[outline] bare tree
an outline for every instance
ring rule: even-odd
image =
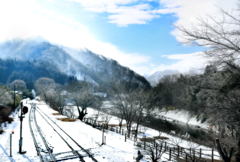
[[[46,103],[50,105],[50,107],[57,111],[59,111],[62,115],[61,107],[59,110],[59,102],[58,98],[59,100],[59,95],[56,91],[55,89],[51,89],[49,90],[44,92],[44,99]]]
[[[101,107],[98,107],[95,109],[96,111],[93,116],[94,120],[94,124],[96,124],[98,120],[101,115]]]
[[[234,70],[239,70],[239,68],[235,66],[236,60],[240,59],[239,58],[240,46],[240,37],[239,24],[240,26],[239,10],[235,13],[230,13],[222,10],[222,18],[214,17],[214,18],[209,16],[209,18],[205,20],[199,20],[199,24],[192,28],[191,29],[183,27],[177,27],[182,33],[185,37],[186,43],[194,44],[195,45],[207,47],[206,55],[213,58],[212,62],[213,61],[219,65],[222,64],[226,65],[230,67]]]
[[[159,162],[157,161],[161,160],[162,155],[167,151],[164,149],[162,142],[161,144],[155,143],[157,144],[152,144],[151,146],[147,147],[147,151],[150,156],[152,162]]]
[[[8,116],[11,114],[12,110],[11,108],[6,106],[0,105],[0,126],[1,128],[1,123],[5,122],[9,122],[9,123],[13,121],[14,120],[10,117]]]
[[[117,120],[118,118],[119,124],[119,128],[121,132],[123,124],[124,117],[122,113],[121,113],[117,107],[114,107],[112,111],[112,114],[118,117]],[[114,106],[118,106],[118,105],[117,101],[112,101],[112,102]]]
[[[130,137],[130,135],[132,127],[133,121],[134,123],[135,111],[134,106],[132,100],[132,96],[126,93],[117,93],[115,97],[112,102],[114,106],[118,111],[120,117],[121,117],[126,121],[127,129],[127,136]]]
[[[50,78],[42,77],[43,78],[38,78],[40,79],[36,80],[35,84],[35,88],[37,92],[37,93],[41,95],[41,97],[45,98],[46,96],[46,92],[52,89],[55,89],[56,85],[54,80]]]
[[[78,113],[79,113],[78,117],[80,120],[84,120],[83,119],[87,113],[87,107],[99,107],[101,104],[102,103],[100,98],[97,96],[95,96],[90,87],[85,87],[83,88],[82,88],[78,91],[76,91],[71,93],[71,97],[73,101],[77,107]]]
[[[226,11],[222,10],[222,18],[210,17],[206,20],[200,20],[199,24],[192,28],[178,27],[185,37],[187,43],[206,47],[206,55],[211,58],[210,60],[221,70],[224,77],[220,77],[223,81],[218,80],[218,85],[208,82],[205,83],[211,83],[207,87],[199,86],[196,95],[193,95],[197,98],[195,99],[204,98],[208,102],[201,102],[208,114],[211,115],[212,120],[210,120],[222,130],[218,133],[221,138],[216,140],[217,149],[222,158],[225,162],[230,161],[235,151],[236,162],[240,160],[240,126],[239,113],[240,107],[239,107],[240,69],[239,63],[240,53],[240,24],[239,9],[230,13]],[[231,138],[231,136],[226,132],[235,132],[231,135],[234,136],[235,142],[230,142],[224,143],[223,137]],[[213,81],[216,77],[211,76]]]
[[[143,90],[136,90],[130,95],[133,95],[133,100],[132,100],[134,107],[135,111],[135,115],[134,120],[136,124],[135,137],[136,140],[137,138],[138,133],[139,129],[139,125],[144,121],[146,115],[146,111],[149,107],[148,98],[149,97],[147,92]]]
[[[53,109],[57,111],[61,114],[63,114],[63,112],[65,105],[65,97],[66,97],[63,93],[63,87],[60,85],[53,82],[51,81],[53,80],[47,80],[43,79],[42,83],[36,83],[36,86],[41,89],[39,90],[38,90],[41,94],[46,103],[50,105]],[[46,85],[45,83],[46,80]],[[43,89],[45,90],[42,90]]]
[[[101,121],[103,121],[105,126],[108,126],[110,121],[112,118],[112,116],[108,113],[102,113],[101,116]]]
[[[146,96],[144,91],[142,90],[130,90],[132,91],[124,90],[124,88],[123,88],[117,87],[119,88],[116,88],[115,98],[112,100],[112,104],[113,104],[117,111],[118,116],[126,121],[127,129],[127,134],[129,138],[132,130],[132,125],[135,121],[136,124],[135,137],[137,136],[139,125],[144,119],[144,115],[146,103]],[[122,122],[122,120],[119,121]]]
[[[5,86],[0,86],[0,104],[5,105],[9,105],[13,103],[13,98],[8,88],[4,87]]]
[[[17,90],[18,91],[22,91],[26,90],[27,87],[25,81],[21,80],[14,80],[14,81],[10,83],[10,88],[13,89]]]

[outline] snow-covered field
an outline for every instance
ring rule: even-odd
[[[212,149],[202,145],[189,141],[170,135],[166,133],[160,132],[154,129],[148,128],[140,125],[139,130],[139,132],[143,132],[139,134],[138,133],[138,138],[148,137],[161,136],[169,138],[167,139],[169,140],[164,140],[170,144],[177,145],[181,147],[188,148],[193,148],[199,150],[201,149],[203,154],[205,154],[210,155],[206,158],[211,158]],[[189,114],[183,112],[179,112],[175,111],[176,115],[175,116],[174,111],[171,112],[162,114],[163,115],[165,115],[170,118],[167,119],[177,120],[177,119],[183,123],[189,122],[188,123],[190,124],[203,127],[207,127],[207,123],[203,123],[203,124],[198,121],[197,121],[195,117],[191,118]],[[88,108],[86,118],[95,118],[98,113],[99,115],[99,116],[97,120],[98,121],[102,122],[108,120],[109,124],[119,124],[119,120],[120,121],[118,117],[107,114],[107,113],[99,112],[92,108]],[[220,158],[218,153],[216,150],[214,151],[215,159],[219,159]],[[76,116],[77,112],[77,111],[76,107],[72,107],[70,108],[75,110],[73,112]],[[126,126],[122,128],[126,131]],[[123,121],[123,125],[127,122]],[[185,116],[188,119],[184,119]],[[135,126],[133,123],[133,127]]]
[[[43,102],[36,101],[24,100],[23,103],[30,108],[32,103],[36,103],[37,107],[54,121],[84,148],[91,152],[94,156],[99,162],[133,162],[137,156],[137,151],[141,150],[143,154],[145,154],[145,152],[133,144],[135,142],[129,139],[125,143],[125,137],[121,135],[114,132],[108,131],[105,132],[104,135],[106,139],[106,144],[102,145],[102,131],[94,128],[78,120],[74,122],[64,122],[57,119],[59,118],[63,118],[67,116],[52,114],[57,112],[52,109],[47,105]],[[23,124],[23,150],[27,151],[26,154],[22,155],[18,153],[18,148],[19,132],[20,124],[19,119],[17,114],[13,115],[14,119],[14,122],[10,124],[5,128],[6,132],[0,136],[0,161],[13,161],[28,162],[32,161],[36,162],[40,161],[36,151],[30,131],[28,118],[30,113],[27,113],[24,119]],[[49,125],[40,114],[37,110],[36,112],[36,118],[37,122],[41,128],[42,132],[48,143],[53,149],[53,154],[71,151],[69,147],[64,142]],[[211,149],[204,146],[200,146],[194,143],[180,139],[165,133],[161,133],[155,130],[141,126],[140,130],[144,133],[138,135],[141,137],[145,136],[149,137],[161,135],[169,138],[167,142],[179,145],[183,147],[190,147],[200,148],[204,150],[209,150]],[[99,120],[104,120],[108,118],[110,124],[118,124],[120,120],[116,117],[112,116],[102,113],[99,118]],[[9,157],[10,147],[9,149],[10,141],[10,135],[13,130],[14,132],[13,136],[12,149],[12,157]],[[88,109],[88,113],[87,117],[93,117],[97,112],[93,109]],[[164,154],[161,158],[165,160],[168,159],[169,154]],[[144,155],[144,160],[143,158],[142,162],[149,161],[147,155]],[[87,161],[93,161],[89,158],[85,157],[84,160]],[[65,140],[71,143],[69,138],[65,136]],[[81,150],[75,146],[74,145],[74,149]],[[74,159],[73,161],[79,161],[79,159]],[[213,153],[217,155],[217,152]]]
[[[167,121],[168,120],[179,122],[186,124],[192,125],[194,126],[198,126],[202,128],[208,129],[209,125],[209,124],[205,122],[206,123],[202,123],[198,120],[197,120],[196,116],[194,116],[190,115],[187,111],[181,110],[168,110],[170,111],[158,112],[157,115],[161,117],[163,117],[161,116],[166,117]]]
[[[127,142],[124,142],[124,137],[118,134],[111,132],[105,133],[106,139],[106,145],[101,145],[102,141],[102,131],[94,128],[78,120],[74,122],[63,122],[56,119],[61,118],[65,116],[59,115],[52,115],[57,112],[48,107],[49,106],[41,102],[38,107],[44,112],[48,115],[77,141],[83,147],[93,153],[95,158],[100,162],[128,162],[135,161],[137,154],[138,148],[135,147],[133,141],[127,140]],[[0,161],[18,161],[22,162],[33,161],[39,161],[33,141],[30,132],[29,126],[28,113],[24,119],[23,124],[23,150],[27,151],[26,154],[22,155],[18,153],[19,127],[19,120],[16,114],[14,122],[8,126],[6,132],[0,136]],[[43,133],[46,138],[48,142],[53,148],[53,153],[57,153],[69,151],[69,149],[66,145],[58,136],[41,117],[37,112],[36,117],[38,123],[42,129]],[[13,135],[13,140],[12,157],[9,157],[9,145],[10,143],[9,138],[11,131],[15,132]],[[26,103],[26,99],[23,104],[31,108],[29,100],[27,105]],[[80,161],[78,159],[71,161]],[[88,161],[87,158],[83,160]]]
[[[118,134],[112,132],[106,133],[105,132],[106,140],[106,145],[101,145],[102,143],[102,131],[101,131],[90,126],[78,120],[74,122],[63,122],[56,119],[58,118],[65,117],[61,115],[52,115],[52,114],[57,112],[51,109],[46,105],[41,105],[41,110],[45,112],[67,132],[82,146],[86,149],[88,149],[93,153],[95,158],[99,161],[105,162],[112,161],[120,161],[118,162],[125,161],[133,161],[135,155],[137,155],[137,151],[133,144],[133,142],[128,140],[127,142],[124,142],[124,137]],[[54,148],[53,150],[57,149],[59,150],[55,152],[60,152],[69,151],[64,149],[68,148],[62,143],[57,142],[61,140],[59,140],[55,139],[55,136],[50,136],[49,139],[50,143]],[[49,134],[54,134],[52,131],[52,133],[48,132]],[[44,122],[45,121],[40,122],[43,124]],[[43,126],[46,127],[47,129],[47,126]]]

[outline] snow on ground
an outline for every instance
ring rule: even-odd
[[[52,118],[55,122],[61,126],[61,128],[71,135],[81,146],[93,153],[95,158],[100,162],[130,162],[135,161],[137,154],[138,148],[134,146],[134,142],[130,140],[124,141],[124,137],[116,133],[108,131],[105,132],[104,136],[106,136],[106,144],[102,146],[102,131],[94,128],[78,120],[74,122],[63,122],[56,119],[65,117],[60,115],[52,115],[57,112],[48,107],[48,105],[34,101],[36,102],[40,110],[41,110]],[[27,151],[25,155],[18,154],[18,149],[19,131],[20,123],[16,114],[14,117],[14,122],[8,125],[6,132],[0,136],[0,161],[9,161],[32,162],[30,161],[36,162],[40,161],[37,155],[36,151],[30,131],[29,126],[28,113],[24,119],[23,124],[23,150]],[[46,138],[48,142],[53,148],[53,153],[65,152],[70,151],[66,144],[64,143],[47,123],[36,111],[36,115],[37,121],[41,128],[43,133]],[[9,158],[9,135],[13,129],[14,132],[13,137],[13,156]],[[23,104],[30,108],[30,102],[25,100]],[[90,158],[85,158],[86,161],[91,161]],[[71,160],[72,161],[79,161],[79,159]],[[67,138],[64,138],[68,141],[71,141]],[[75,149],[81,150],[80,149],[75,147]],[[143,159],[142,162],[147,161]]]
[[[46,105],[41,105],[40,108],[42,110],[50,116],[58,124],[76,140],[77,140],[80,145],[87,149],[91,150],[92,153],[94,153],[94,157],[98,160],[102,162],[115,162],[134,161],[134,157],[137,155],[137,148],[133,145],[133,141],[130,141],[124,142],[124,137],[118,134],[111,132],[105,133],[106,139],[106,145],[101,146],[102,142],[102,131],[101,131],[90,126],[78,120],[74,122],[63,122],[56,119],[58,118],[65,117],[61,115],[54,115],[52,114],[57,112],[51,109]],[[55,152],[55,149],[59,149],[60,146],[62,149],[57,151],[68,151],[63,149],[66,148],[66,145],[58,142],[56,146],[57,139],[54,140],[55,136],[51,136],[53,137],[48,137],[49,139],[49,143],[54,147],[53,151]],[[41,121],[41,126],[45,127],[45,128],[49,127],[47,125],[43,125],[45,121]],[[39,117],[38,115],[37,118]]]
[[[32,138],[30,133],[28,121],[28,115],[27,113],[23,121],[23,147],[22,145],[23,151],[27,151],[26,154],[22,155],[18,153],[19,147],[20,127],[20,122],[18,116],[19,115],[15,113],[11,115],[14,117],[14,121],[10,124],[8,124],[7,128],[2,128],[5,130],[5,134],[0,135],[0,161],[3,162],[9,162],[7,161],[16,162],[27,162],[36,161],[36,162],[40,161],[36,153]],[[14,130],[14,134],[12,136],[12,157],[8,157],[10,156],[10,135]],[[24,105],[31,106],[27,104],[25,103],[30,101],[24,100]]]
[[[149,137],[159,136],[163,136],[169,138],[169,139],[165,141],[171,144],[178,145],[185,148],[194,148],[199,150],[202,149],[202,153],[205,154],[211,155],[212,151],[211,148],[189,141],[170,135],[166,133],[160,132],[154,129],[148,128],[140,125],[139,130],[139,132],[143,132],[138,135],[138,138]],[[190,115],[182,112],[177,112],[176,110],[176,115],[174,115],[174,111],[173,111],[170,113],[166,114],[173,119],[178,119],[184,123],[188,121],[189,123],[194,124],[194,121],[196,125],[201,124],[200,122],[196,121],[196,119],[192,118],[190,119],[192,120],[184,119],[184,115],[186,118],[190,118]],[[118,117],[114,116],[101,112],[99,114],[98,121],[102,121],[106,120],[107,117],[109,121],[109,124],[119,124],[119,120],[120,121]],[[88,118],[95,117],[98,113],[98,111],[92,108],[88,108],[86,117]],[[218,159],[219,159],[219,155],[217,151],[214,151],[215,158]],[[78,113],[76,107],[73,113],[76,114]],[[124,127],[123,128],[126,132],[126,127]],[[208,124],[203,124],[201,125],[205,126]],[[124,124],[127,122],[123,121],[123,125]],[[71,107],[72,109],[75,107]],[[210,158],[210,156],[207,157]],[[134,128],[134,123],[133,126]],[[180,116],[181,114],[181,118]]]
[[[61,126],[61,128],[71,135],[81,146],[93,153],[95,158],[100,162],[131,162],[136,161],[137,151],[140,149],[136,146],[134,146],[134,141],[128,139],[125,143],[125,137],[121,135],[114,132],[108,131],[104,132],[104,136],[106,136],[106,144],[102,146],[102,131],[94,128],[78,120],[74,122],[63,122],[57,119],[65,117],[65,116],[53,114],[54,113],[58,113],[52,109],[47,105],[43,102],[24,100],[23,103],[30,108],[32,106],[29,104],[35,102],[41,111],[42,111],[52,118],[51,119]],[[41,161],[37,155],[36,151],[30,131],[29,126],[28,113],[24,119],[23,124],[23,150],[27,151],[25,155],[18,154],[19,127],[20,127],[18,115],[14,115],[14,121],[11,125],[10,123],[6,129],[5,127],[6,132],[0,136],[0,161],[11,161],[29,162],[31,161],[36,162]],[[36,110],[36,115],[37,121],[41,128],[44,136],[45,136],[48,142],[53,148],[53,153],[57,153],[71,151],[67,146],[53,130],[40,114]],[[199,148],[211,150],[204,146],[200,146],[196,144],[174,137],[165,133],[161,133],[161,135],[169,138],[168,142],[175,144],[178,143],[180,146],[185,147],[193,146]],[[159,135],[159,131],[141,126],[140,130],[144,132],[138,136],[143,138],[143,136],[150,137]],[[110,119],[110,124],[118,124],[120,120],[116,117],[110,116],[106,114],[102,113],[99,120]],[[12,131],[14,131],[13,138],[13,149],[12,147],[13,156],[9,158],[9,136]],[[92,109],[88,109],[88,113],[87,117],[93,116],[97,114],[96,110]],[[142,162],[149,161],[146,155]],[[169,155],[164,154],[162,158],[167,159]],[[70,142],[70,138],[64,138],[69,142]],[[81,150],[75,146],[74,149]],[[91,160],[85,158],[86,161],[91,161]],[[76,159],[70,161],[80,161]],[[141,150],[143,153],[145,152]]]
[[[187,111],[181,110],[170,110],[168,111],[163,112],[159,112],[156,114],[160,117],[162,116],[167,118],[167,120],[172,120],[173,122],[173,120],[177,121],[191,125],[198,126],[202,128],[208,129],[209,126],[208,123],[202,123],[198,120],[197,120],[196,116],[191,116]]]

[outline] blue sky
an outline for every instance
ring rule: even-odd
[[[182,25],[188,27],[197,23],[197,18],[203,18],[207,15],[217,15],[219,12],[218,8],[223,8],[229,10],[233,9],[237,0],[229,0],[227,3],[220,0],[23,0],[19,2],[18,0],[9,0],[6,2],[0,2],[0,20],[1,24],[0,35],[0,41],[5,41],[11,39],[20,38],[25,39],[33,37],[41,37],[53,43],[80,49],[87,48],[94,52],[116,60],[121,64],[130,68],[143,75],[148,75],[156,71],[171,70],[177,70],[181,72],[188,72],[192,69],[202,69],[206,63],[206,59],[202,55],[203,48],[183,45],[181,33],[177,31],[175,25]]]

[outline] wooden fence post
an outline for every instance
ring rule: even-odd
[[[144,137],[144,150],[146,150],[146,137]]]
[[[199,157],[201,160],[202,153],[202,149],[200,148]]]
[[[214,162],[214,149],[212,147],[212,162]]]
[[[193,149],[193,158],[195,162],[195,149]]]
[[[102,146],[104,143],[104,128],[102,128]]]
[[[169,152],[169,160],[171,161],[172,149],[170,147]]]
[[[177,157],[179,157],[179,146],[177,146]]]

